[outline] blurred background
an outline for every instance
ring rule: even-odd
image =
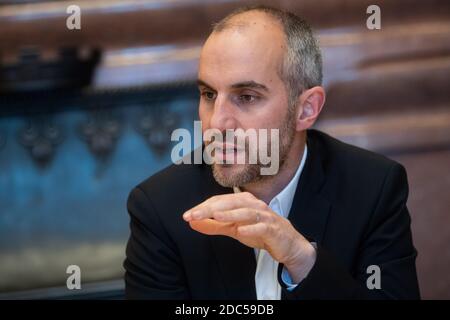
[[[239,6],[251,4],[267,4],[293,11],[311,23],[317,34],[324,57],[324,84],[328,93],[327,102],[317,127],[340,139],[386,155],[402,163],[407,169],[410,186],[409,205],[415,246],[418,250],[417,268],[422,295],[424,299],[450,299],[450,2],[446,0],[288,0],[282,1],[160,0],[122,0],[58,1],[0,0],[0,298],[99,298],[114,299],[123,297],[123,267],[124,251],[129,233],[125,199],[133,186],[170,163],[170,135],[173,129],[181,127],[190,128],[197,117],[196,69],[201,45],[209,33],[211,25]],[[66,268],[74,264],[81,267],[82,290],[68,290]],[[366,27],[367,7],[376,3],[381,9],[381,30],[370,30]],[[77,5],[81,10],[81,29],[69,30],[66,25],[69,5]]]

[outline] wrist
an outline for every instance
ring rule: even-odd
[[[284,263],[284,265],[294,283],[300,283],[309,273],[313,267],[315,263],[316,259],[316,251],[315,247],[304,239],[301,239],[295,247],[293,248],[294,252]]]

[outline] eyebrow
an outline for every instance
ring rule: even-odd
[[[269,89],[263,84],[258,83],[252,80],[248,81],[246,81],[234,84],[231,87],[236,89],[241,88],[246,88],[261,89],[265,91],[269,91]]]
[[[237,83],[231,85],[231,88],[235,89],[246,88],[261,89],[267,92],[270,90],[263,84],[259,83],[258,83],[252,80],[248,80],[250,81],[245,81]],[[204,81],[198,78],[197,82],[198,86],[203,86],[208,88],[213,89],[213,87]]]
[[[200,79],[197,80],[197,85],[200,86],[206,87],[208,88],[213,89],[213,87],[204,81]]]

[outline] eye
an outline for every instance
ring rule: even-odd
[[[216,93],[215,93],[211,91],[203,91],[202,93],[201,91],[201,96],[205,98],[206,100],[210,100],[211,101],[215,99],[216,97]]]
[[[257,98],[256,96],[245,94],[247,95],[240,95],[239,97],[239,101],[242,103],[250,103],[254,102]]]

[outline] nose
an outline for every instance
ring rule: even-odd
[[[210,127],[219,130],[223,132],[228,129],[236,129],[237,122],[234,113],[234,107],[223,97],[217,97],[214,103],[214,107],[213,112],[210,119]]]

